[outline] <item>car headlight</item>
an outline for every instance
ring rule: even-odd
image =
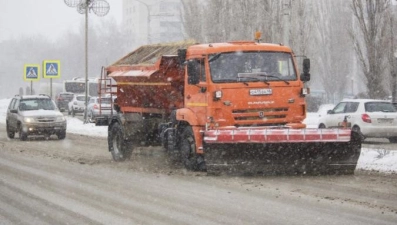
[[[56,122],[64,122],[65,121],[65,117],[63,116],[59,116],[57,117],[56,118]]]
[[[25,117],[24,120],[24,122],[29,123],[31,123],[35,121],[35,119],[31,117]]]

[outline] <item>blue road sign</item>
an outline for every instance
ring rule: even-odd
[[[39,72],[40,65],[34,64],[25,64],[24,67],[24,77],[23,77],[25,81],[38,81],[40,78],[39,73],[40,75],[40,70]]]
[[[44,61],[43,62],[43,77],[46,78],[60,78],[60,61],[58,60],[46,60]]]

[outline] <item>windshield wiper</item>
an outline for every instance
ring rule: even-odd
[[[283,81],[287,84],[289,85],[290,83],[287,81],[283,79],[278,76],[272,75],[263,74],[259,74],[257,75],[263,77],[267,78],[272,77],[270,78],[275,78],[281,81]]]
[[[256,77],[249,77],[245,76],[243,77],[238,77],[238,81],[242,81],[240,80],[245,79],[253,81],[260,81],[262,80]],[[270,83],[266,81],[262,81],[268,85],[270,85]]]

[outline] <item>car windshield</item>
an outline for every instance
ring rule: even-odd
[[[232,52],[228,53],[214,54],[209,56],[210,70],[212,79],[214,83],[231,82],[263,81],[291,81],[297,79],[291,54],[280,52]]]
[[[37,98],[39,99],[25,99],[21,100],[19,108],[21,111],[38,110],[55,110],[56,107],[51,99],[44,99]]]
[[[85,101],[85,96],[78,96],[75,98],[79,101]]]
[[[396,110],[392,104],[388,102],[369,102],[365,103],[365,111],[368,112],[396,112]]]

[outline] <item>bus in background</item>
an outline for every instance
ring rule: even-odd
[[[76,94],[80,94],[85,95],[85,78],[81,77],[76,77],[72,79],[64,81],[64,92],[70,92]],[[99,79],[97,78],[88,78],[88,85],[87,83],[88,89],[88,96],[98,96],[99,84]]]

